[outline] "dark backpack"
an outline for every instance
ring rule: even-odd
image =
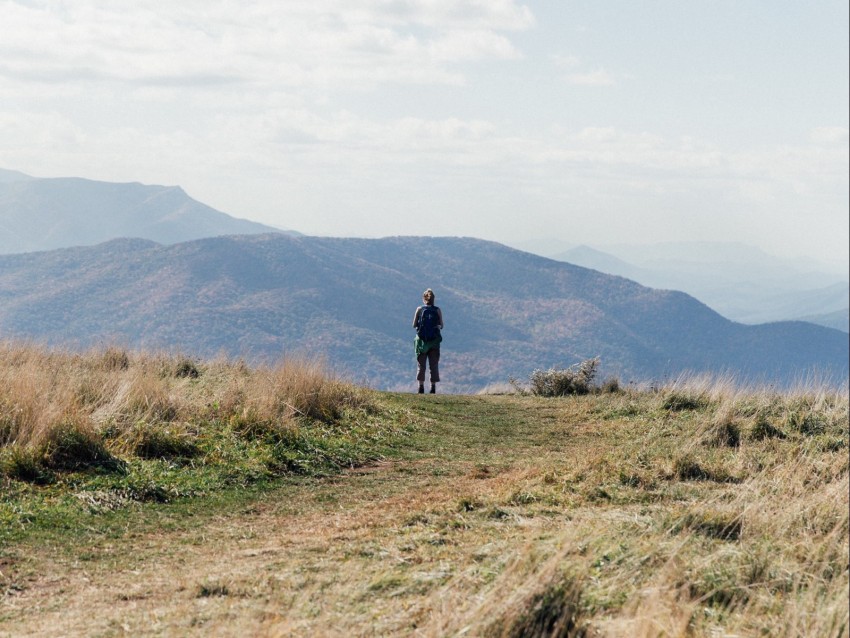
[[[424,305],[421,310],[417,326],[417,334],[420,339],[427,342],[436,339],[440,334],[439,325],[440,321],[438,308],[430,305]]]

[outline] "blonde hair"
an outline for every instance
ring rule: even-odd
[[[423,293],[423,298],[429,305],[433,305],[435,298],[434,293],[432,289],[428,288]]]

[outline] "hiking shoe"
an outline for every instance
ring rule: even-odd
[[[432,385],[429,393],[432,394],[436,394],[436,387],[433,385]]]
[[[418,391],[419,395],[420,394],[424,393],[424,386],[419,386]]]

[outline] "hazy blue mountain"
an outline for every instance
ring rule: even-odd
[[[689,242],[646,246],[619,245],[609,247],[615,254],[594,248],[580,246],[558,254],[553,258],[608,273],[627,277],[650,287],[681,290],[699,299],[727,318],[750,324],[832,314],[850,305],[850,288],[846,273],[833,272],[823,264],[778,258],[743,244],[714,242]]]
[[[575,241],[566,241],[554,234],[546,237],[538,237],[533,239],[510,241],[504,243],[509,246],[516,249],[538,255],[539,256],[550,257],[580,246]]]
[[[803,321],[807,321],[816,324],[836,329],[846,332],[850,332],[850,308],[846,308],[834,312],[820,315],[810,315],[799,317],[798,320]]]
[[[579,245],[552,256],[554,259],[593,269],[605,273],[624,277],[638,281],[654,277],[655,273],[650,270],[645,270],[613,255],[586,245]]]
[[[192,199],[179,187],[151,186],[134,183],[119,184],[74,178],[34,178],[12,171],[1,171],[0,176],[0,253],[19,253],[82,245],[91,245],[122,237],[138,237],[169,244],[205,237],[235,234],[253,234],[284,231],[246,220],[234,218]]]
[[[754,246],[734,241],[686,241],[682,242],[662,242],[651,244],[612,244],[597,247],[634,265],[654,269],[658,266],[679,265],[699,271],[699,264],[711,265],[715,276],[737,279],[744,270],[754,279],[768,279],[778,274],[785,276],[792,273],[798,276],[803,286],[807,286],[805,274],[813,276],[815,281],[820,281],[825,273],[847,279],[846,268],[839,268],[812,259],[779,257],[768,253]]]
[[[433,287],[446,320],[443,362],[446,389],[471,390],[512,377],[525,378],[534,368],[564,367],[593,356],[601,356],[605,373],[619,374],[623,380],[661,379],[686,370],[728,372],[775,383],[791,383],[813,367],[846,378],[848,365],[848,334],[800,321],[750,326],[732,323],[685,293],[650,289],[626,279],[525,253],[491,242],[461,238],[343,239],[261,235],[213,238],[165,246],[142,240],[118,240],[95,246],[0,257],[0,337],[25,338],[77,347],[108,343],[147,348],[170,348],[204,356],[223,352],[252,359],[274,359],[286,353],[320,354],[354,379],[384,388],[410,388],[414,374],[411,320],[424,288]]]
[[[16,182],[21,181],[28,181],[34,179],[36,179],[23,173],[17,171],[13,171],[4,169],[0,169],[0,183]]]

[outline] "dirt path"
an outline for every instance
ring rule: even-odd
[[[473,419],[437,424],[429,435],[416,443],[424,450],[417,457],[378,464],[324,480],[295,479],[232,511],[211,516],[198,512],[198,525],[105,537],[87,548],[40,547],[26,558],[32,572],[27,588],[4,599],[0,616],[0,636],[93,636],[136,635],[307,636],[442,635],[476,605],[476,597],[498,579],[514,555],[532,541],[544,546],[578,514],[521,499],[522,487],[554,465],[569,463],[568,453],[550,444],[552,432],[564,426],[553,411],[549,430],[524,431],[539,420],[513,423],[510,437],[494,413],[478,411]],[[459,406],[446,399],[454,415]]]
[[[384,464],[365,471],[351,472],[331,485],[280,488],[246,510],[212,520],[198,529],[169,534],[150,534],[94,549],[98,557],[61,556],[44,548],[36,558],[41,575],[32,586],[6,602],[11,618],[1,627],[12,635],[183,635],[371,635],[379,627],[390,634],[412,632],[417,625],[426,625],[433,610],[429,594],[468,566],[470,552],[481,560],[529,534],[530,528],[542,525],[519,519],[492,525],[504,528],[476,540],[472,512],[458,513],[459,494],[484,502],[493,497],[493,490],[473,474],[435,481],[424,467],[415,473],[417,463]],[[377,482],[392,491],[382,498],[370,499]],[[131,562],[129,569],[114,569],[114,562]]]

